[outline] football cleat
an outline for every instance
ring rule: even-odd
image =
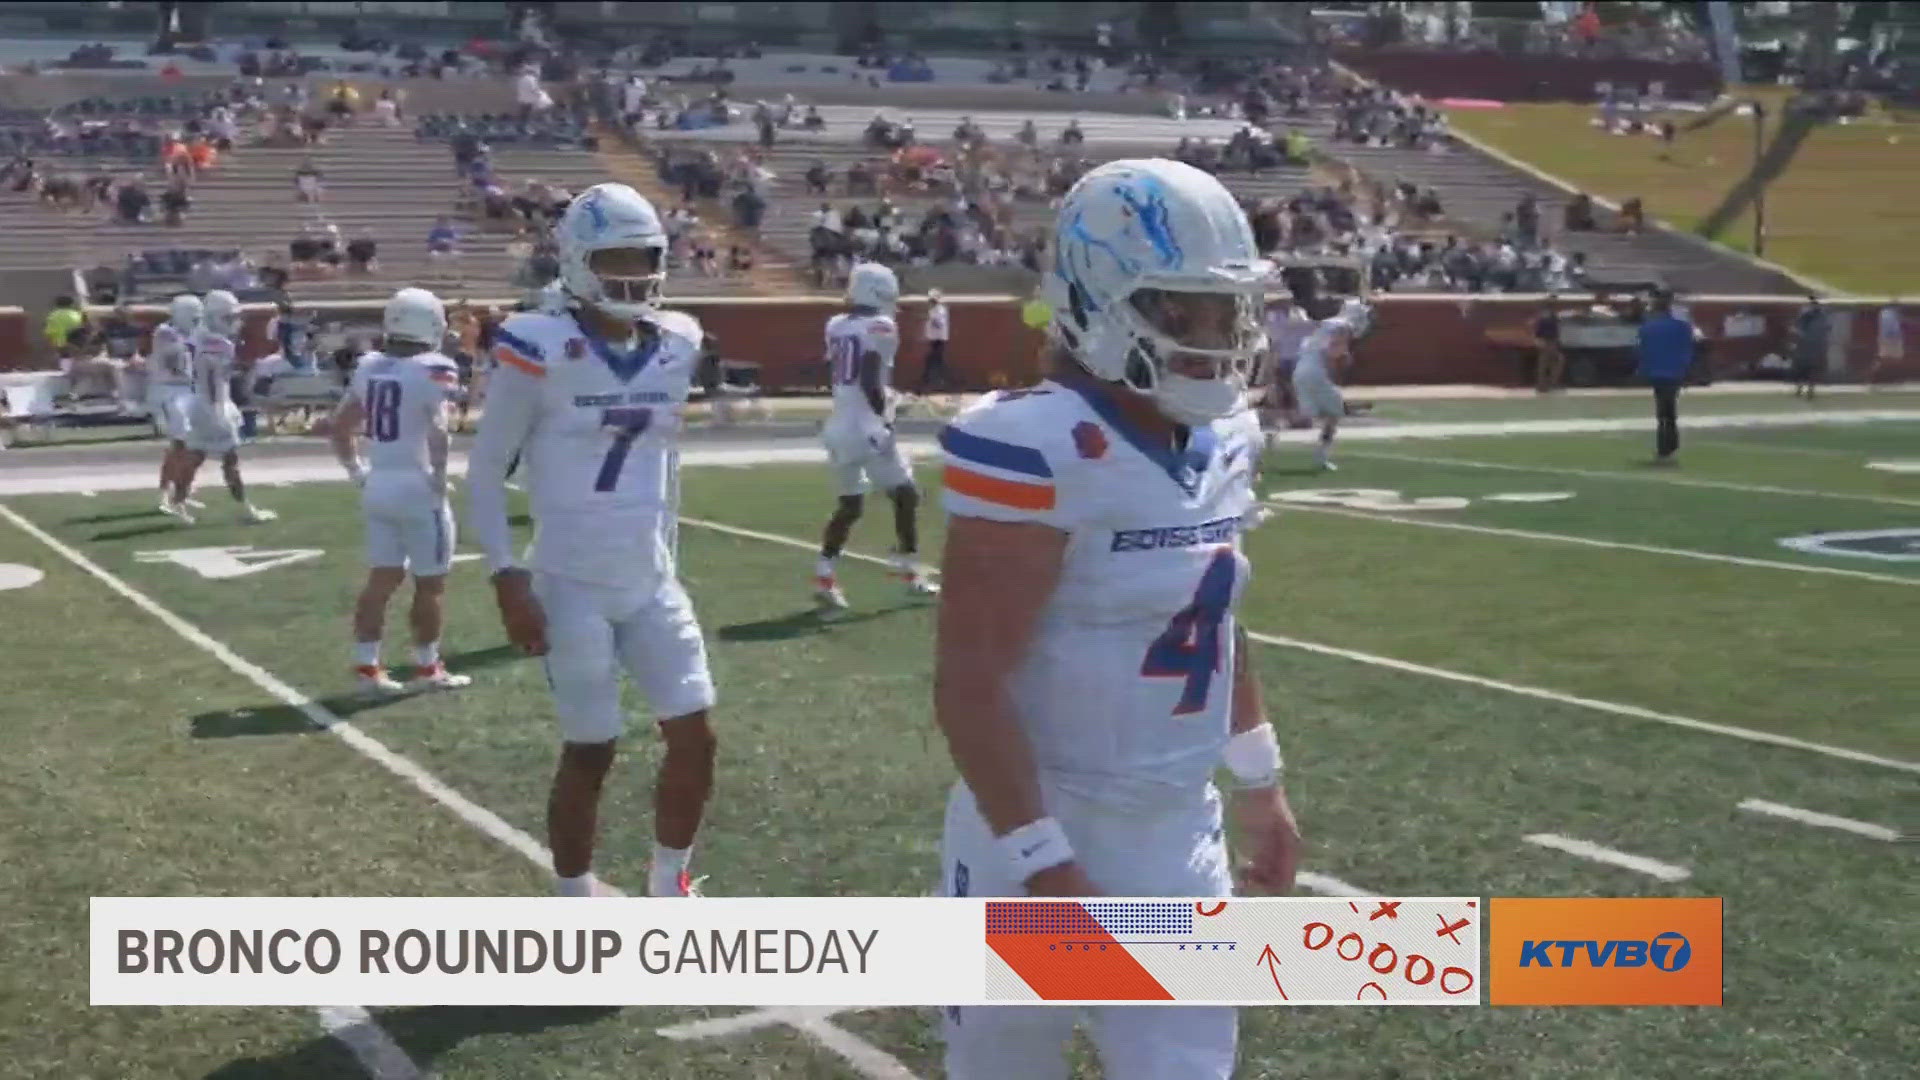
[[[357,665],[354,669],[358,688],[361,692],[371,694],[391,694],[403,692],[406,687],[392,679],[380,665]]]
[[[832,610],[845,610],[850,606],[835,578],[828,576],[816,577],[815,584],[814,599],[821,608]]]
[[[911,595],[927,596],[938,595],[940,590],[938,585],[926,570],[903,557],[896,557],[893,562],[892,575],[903,581]]]
[[[683,870],[679,873],[671,890],[653,893],[653,896],[687,898],[698,898],[703,896],[702,883],[706,880],[705,875],[697,879],[691,877],[689,873]]]
[[[195,519],[192,513],[182,503],[168,501],[162,503],[160,508],[162,512],[179,520],[184,524],[194,524]]]
[[[444,664],[436,664],[418,669],[408,681],[406,689],[417,692],[460,689],[471,685],[473,679],[469,676],[447,672]]]
[[[259,524],[271,522],[277,519],[278,515],[274,511],[257,508],[250,504],[243,504],[239,514],[239,520],[244,523],[251,524]]]
[[[183,501],[183,505],[190,509],[197,510],[205,508],[205,504],[190,494]]]

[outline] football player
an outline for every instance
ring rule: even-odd
[[[160,470],[160,511],[178,516],[179,506],[174,500],[175,478],[188,453],[185,443],[194,388],[190,342],[202,319],[202,300],[190,294],[182,294],[171,300],[168,320],[154,327],[147,361],[149,410],[166,442]],[[184,504],[189,509],[203,508],[190,494]]]
[[[471,683],[470,677],[447,672],[440,655],[445,580],[457,535],[448,502],[449,400],[459,390],[458,366],[435,348],[445,335],[447,320],[442,302],[428,290],[407,287],[395,293],[384,310],[382,349],[361,358],[330,426],[334,453],[362,492],[369,572],[353,613],[354,673],[363,692],[461,688]],[[410,571],[415,581],[410,617],[415,645],[415,670],[406,687],[391,678],[380,661],[386,606]],[[363,433],[368,441],[367,462],[362,465],[357,439]]]
[[[1316,464],[1324,471],[1334,471],[1336,467],[1330,457],[1332,444],[1346,409],[1345,401],[1335,379],[1348,368],[1352,359],[1351,344],[1365,334],[1371,322],[1371,310],[1362,300],[1350,299],[1342,304],[1338,314],[1318,324],[1301,345],[1292,376],[1292,385],[1302,413],[1321,425],[1315,452]]]
[[[1251,572],[1240,534],[1257,519],[1252,477],[1263,439],[1248,402],[1250,374],[1265,345],[1259,310],[1270,271],[1233,196],[1212,176],[1179,162],[1158,159],[1113,161],[1086,174],[1063,199],[1044,285],[1049,305],[1052,377],[1031,388],[989,395],[943,431],[948,526],[937,628],[935,710],[960,774],[947,806],[943,844],[943,889],[949,896],[1226,896],[1234,890],[1215,771],[1232,773],[1239,840],[1251,848],[1243,883],[1279,893],[1291,886],[1299,836],[1280,781],[1281,756],[1235,613]],[[1235,1068],[1236,1011],[1226,1007],[1096,1009],[1094,1035],[1109,1080],[1227,1080]],[[1032,1007],[966,1007],[947,1010],[947,1075],[957,1080],[1065,1078],[1064,1046],[1075,1021],[1072,1011]]]
[[[865,261],[852,267],[847,290],[848,309],[826,323],[825,341],[833,394],[833,410],[821,433],[837,485],[838,502],[825,527],[815,575],[815,599],[824,609],[846,609],[847,600],[837,581],[836,565],[853,525],[862,514],[865,493],[873,483],[886,492],[893,505],[896,545],[892,568],[914,594],[927,595],[939,591],[917,560],[917,512],[919,497],[908,464],[894,437],[895,398],[890,383],[900,335],[894,317],[900,290],[892,269]]]
[[[561,895],[595,895],[592,861],[600,793],[626,722],[619,703],[622,670],[638,685],[658,718],[665,746],[654,795],[656,841],[648,887],[654,896],[695,896],[687,865],[712,781],[716,743],[707,718],[715,697],[700,626],[677,576],[678,433],[703,334],[695,318],[660,307],[667,237],[652,204],[626,185],[606,182],[575,197],[556,228],[563,292],[554,307],[510,316],[496,332],[493,371],[469,467],[470,523],[492,569],[496,598],[510,641],[544,659],[564,739],[548,809],[548,833]],[[525,566],[513,556],[507,516],[506,474],[518,457],[537,531]]]
[[[242,307],[232,292],[214,289],[205,296],[200,326],[189,340],[192,381],[184,455],[174,475],[174,515],[191,524],[193,518],[185,504],[198,470],[209,456],[219,456],[226,485],[237,505],[240,520],[251,524],[273,521],[278,515],[255,507],[248,501],[240,469],[240,413],[232,398],[231,388],[238,361],[235,341],[241,329]]]

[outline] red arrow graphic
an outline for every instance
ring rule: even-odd
[[[1258,964],[1265,964],[1277,990],[1283,1000],[1289,1000],[1278,978],[1277,969],[1279,961],[1270,944],[1264,946],[1262,952],[1256,962]]]

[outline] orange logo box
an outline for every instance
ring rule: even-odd
[[[1489,1000],[1492,1005],[1721,1005],[1723,989],[1723,900],[1719,898],[1508,898],[1492,898],[1489,915]]]

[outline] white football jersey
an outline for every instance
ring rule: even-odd
[[[1050,380],[1034,388],[990,394],[943,431],[945,507],[954,515],[1049,525],[1070,535],[1061,580],[1009,691],[1047,782],[1094,800],[1143,804],[1185,803],[1204,796],[1230,734],[1236,608],[1251,573],[1239,536],[1255,501],[1253,482],[1262,445],[1257,418],[1250,411],[1191,430],[1182,453],[1143,440],[1099,388]]]
[[[195,407],[204,415],[218,415],[235,410],[231,394],[231,380],[237,365],[237,355],[234,342],[226,336],[206,330],[200,330],[193,335],[188,346]]]
[[[427,477],[431,472],[427,435],[440,425],[444,404],[459,386],[456,363],[435,351],[393,358],[377,351],[362,356],[355,368],[348,392],[362,405],[370,486],[384,475],[411,478]]]
[[[1297,306],[1289,305],[1284,311],[1277,309],[1268,316],[1267,329],[1270,350],[1276,361],[1283,367],[1291,366],[1298,358],[1303,344],[1316,326],[1311,317]]]
[[[1335,338],[1345,325],[1332,320],[1328,320],[1315,324],[1300,346],[1295,369],[1296,374],[1319,375],[1331,378],[1332,374],[1328,365],[1328,354]]]
[[[620,587],[643,587],[672,575],[678,492],[678,428],[697,368],[703,334],[697,320],[681,312],[658,312],[651,320],[658,334],[642,349],[600,341],[584,330],[571,312],[514,314],[497,330],[485,409],[472,456],[475,462],[495,462],[504,474],[504,462],[517,452],[537,529],[530,564],[555,575]],[[490,482],[485,492],[477,463],[472,472],[473,528],[495,568],[512,563],[504,528],[504,501],[496,510]]]
[[[892,409],[891,394],[893,368],[899,342],[899,331],[892,315],[843,313],[830,318],[825,329],[826,354],[831,377],[834,420],[864,424],[890,422]],[[880,362],[880,383],[885,415],[875,415],[861,383],[861,361],[869,352],[878,354]]]
[[[150,381],[157,385],[184,387],[193,383],[192,356],[189,335],[183,333],[169,322],[164,322],[154,327],[148,363]]]

